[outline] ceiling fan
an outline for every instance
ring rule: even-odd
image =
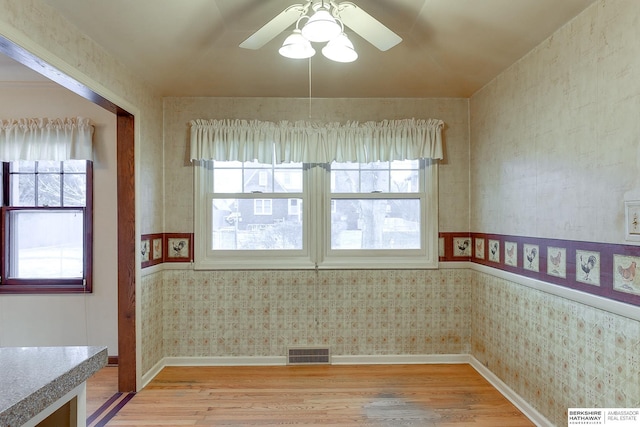
[[[381,51],[385,51],[403,41],[399,36],[352,2],[346,1],[339,3],[333,0],[310,0],[300,4],[295,4],[288,7],[240,44],[241,48],[257,50],[295,23],[295,28],[292,33],[285,41],[279,52],[284,56],[291,58],[307,58],[313,56],[315,51],[309,42],[329,42],[322,50],[323,54],[330,59],[341,62],[350,62],[358,58],[353,45],[348,39],[344,31],[344,26],[348,27]],[[304,26],[299,27],[304,21]]]

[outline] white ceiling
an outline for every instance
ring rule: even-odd
[[[359,54],[359,60],[345,64],[331,62],[318,54],[310,60],[290,60],[282,57],[276,52],[289,31],[283,33],[257,51],[238,48],[240,43],[288,6],[301,0],[82,0],[43,0],[90,37],[166,96],[291,97],[308,97],[310,88],[313,97],[469,97],[479,89],[595,1],[593,0],[352,0],[359,6],[403,38],[402,43],[383,53],[346,28]]]

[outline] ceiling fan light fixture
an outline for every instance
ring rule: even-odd
[[[302,35],[300,30],[296,28],[291,35],[286,38],[282,46],[279,50],[279,52],[282,56],[293,59],[302,59],[309,58],[315,55],[316,52],[309,41]]]
[[[338,36],[342,31],[342,25],[334,18],[326,7],[320,6],[308,20],[302,29],[302,35],[311,42],[326,42]]]
[[[353,62],[359,57],[351,41],[348,39],[347,35],[343,32],[335,38],[329,41],[322,49],[322,54],[329,59],[338,62]]]

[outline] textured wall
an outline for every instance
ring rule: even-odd
[[[18,44],[45,57],[44,59],[117,104],[125,108],[134,108],[136,115],[136,133],[138,138],[140,153],[139,171],[141,187],[145,189],[136,193],[139,200],[142,233],[161,232],[163,224],[162,168],[158,167],[162,164],[162,101],[153,88],[149,87],[140,77],[132,73],[100,46],[85,36],[56,12],[40,0],[0,0],[0,35],[4,35]]]
[[[117,280],[116,161],[115,157],[116,121],[115,115],[69,91],[49,82],[36,82],[16,84],[0,82],[0,119],[36,117],[49,117],[54,118],[84,116],[90,119],[96,128],[93,139],[94,165],[93,293],[88,295],[0,295],[0,346],[69,345],[106,345],[110,356],[118,354],[117,330]],[[37,316],[25,316],[25,313],[37,313]]]
[[[163,334],[163,272],[156,272],[142,277],[141,284],[141,296],[140,294],[142,309],[140,318],[141,330],[141,356],[142,360],[141,371],[143,375],[148,372],[164,357]]]
[[[261,356],[285,356],[288,346],[330,346],[333,355],[390,355],[469,354],[470,272],[466,270],[382,271],[243,271],[193,272],[184,270],[166,270],[164,274],[163,330],[165,357]]]
[[[471,231],[528,236],[614,243],[624,243],[624,194],[639,190],[640,129],[640,3],[634,0],[598,1],[471,98],[470,104],[471,134]]]
[[[566,425],[567,409],[573,407],[640,407],[640,322],[522,286],[506,280],[475,271],[472,275],[473,305],[471,320],[472,354],[555,425]]]
[[[193,232],[193,171],[188,158],[189,142],[189,122],[195,119],[232,118],[271,121],[319,120],[324,122],[369,121],[378,121],[386,119],[419,118],[435,118],[445,121],[444,142],[445,157],[439,169],[439,183],[440,231],[467,231],[469,226],[469,185],[468,100],[464,99],[314,99],[310,101],[306,99],[270,98],[164,98],[165,119],[164,128],[165,143],[166,215],[166,232]]]
[[[633,0],[603,0],[595,3],[472,97],[470,101],[471,191],[471,231],[476,232],[609,243],[629,243],[624,240],[624,199],[632,197],[638,200],[640,152],[640,2]],[[638,322],[517,285],[508,281],[478,274],[473,287],[475,304],[472,320],[472,354],[484,363],[508,385],[557,425],[565,425],[567,407],[640,407],[640,327]]]

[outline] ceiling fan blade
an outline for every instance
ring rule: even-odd
[[[304,10],[304,6],[301,4],[295,4],[288,7],[244,41],[239,46],[242,48],[258,50],[292,24],[300,17]]]
[[[338,4],[339,12],[339,16],[343,23],[370,43],[382,51],[386,51],[401,42],[403,39],[381,23],[358,6],[351,2],[343,2]]]

